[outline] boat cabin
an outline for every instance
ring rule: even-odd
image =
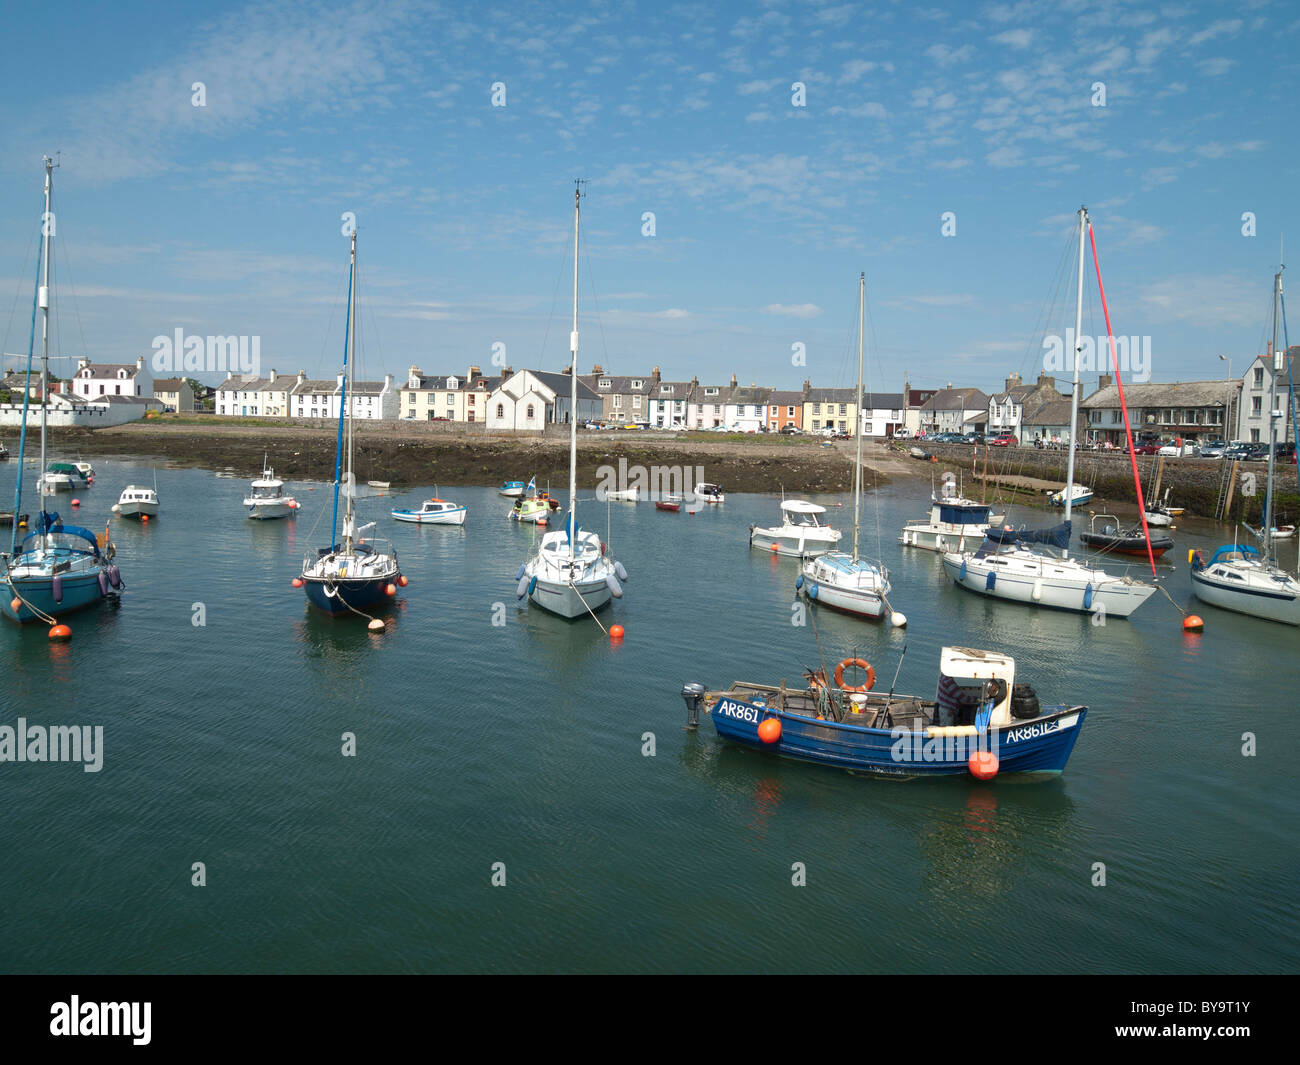
[[[158,501],[155,490],[147,487],[141,488],[129,484],[120,495],[119,503],[137,502],[154,503]]]
[[[810,502],[799,500],[787,500],[780,503],[784,525],[791,526],[813,528],[824,528],[822,524],[818,519],[818,515],[826,513],[826,508]]]
[[[941,725],[968,725],[1000,727],[1012,725],[1011,703],[1015,676],[1015,662],[1010,656],[990,651],[959,647],[944,647],[941,652],[940,673],[936,697],[936,722]]]

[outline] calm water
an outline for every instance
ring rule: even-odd
[[[72,616],[73,643],[51,649],[42,628],[0,627],[1,723],[103,724],[104,768],[96,775],[69,764],[1,764],[1,971],[848,971],[1293,971],[1300,946],[1296,918],[1296,631],[1199,607],[1207,632],[1185,637],[1173,607],[1157,596],[1130,621],[1094,628],[1086,618],[989,602],[946,585],[937,556],[896,546],[901,521],[925,514],[928,486],[897,483],[879,497],[880,541],[906,632],[819,612],[816,625],[829,660],[861,652],[888,686],[906,644],[898,691],[932,694],[940,647],[951,642],[1009,651],[1046,701],[1084,701],[1092,710],[1065,775],[1045,782],[895,782],[866,779],[720,745],[707,718],[696,735],[684,731],[683,681],[796,680],[819,659],[812,628],[791,625],[795,563],[748,550],[747,525],[777,521],[777,497],[739,496],[689,517],[626,504],[612,509],[612,548],[631,573],[625,599],[601,618],[627,627],[623,645],[611,647],[593,623],[568,623],[516,604],[513,579],[537,532],[504,519],[508,504],[488,488],[444,491],[471,508],[466,529],[398,526],[386,512],[431,494],[428,487],[364,504],[394,542],[410,582],[384,634],[312,613],[290,584],[305,551],[327,541],[329,489],[294,485],[305,506],[297,520],[255,524],[242,516],[244,482],[200,470],[158,469],[163,515],[146,528],[114,519],[119,561],[129,587],[121,607]],[[101,460],[76,521],[96,528],[126,483],[152,483],[150,462]],[[1186,548],[1215,541],[1179,532],[1171,594],[1187,604]],[[583,524],[605,532],[606,507],[588,503]],[[874,554],[877,511],[868,504],[863,547]],[[12,499],[14,462],[0,468],[0,499]],[[340,757],[343,732],[357,734],[357,758]],[[194,861],[206,862],[208,886],[190,886]],[[791,886],[793,862],[806,864],[807,887]],[[1106,863],[1107,887],[1091,886],[1093,863]],[[1258,756],[1240,754],[1245,731],[1257,735]],[[505,862],[507,886],[490,885],[494,862]],[[642,756],[644,732],[656,735],[657,756]],[[833,513],[838,528],[851,528],[849,507]],[[206,606],[206,626],[192,625],[196,602]]]

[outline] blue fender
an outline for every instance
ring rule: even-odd
[[[804,578],[802,574],[801,574],[796,578],[795,587],[797,591],[802,589],[804,582]]]
[[[516,580],[522,579],[525,573],[526,568],[526,564],[521,564],[516,574]]]
[[[57,575],[52,578],[51,585],[52,595],[55,603],[61,603],[63,595],[62,577]]]
[[[986,590],[992,590],[995,588],[996,580],[996,573],[990,569],[986,576]]]
[[[1085,588],[1083,601],[1084,609],[1090,609],[1092,604],[1093,594],[1093,586],[1089,582]]]
[[[819,589],[818,585],[809,583],[807,594],[810,600],[817,600]]]
[[[534,575],[529,582],[527,590],[529,595],[533,594],[535,590],[537,582],[537,577]]]
[[[967,561],[963,558],[959,573],[959,580],[964,582],[967,576]]]

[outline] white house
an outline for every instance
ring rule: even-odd
[[[768,418],[768,405],[773,389],[752,385],[750,386],[733,387],[724,405],[724,424],[741,432],[758,432],[766,429]]]
[[[337,419],[341,410],[340,401],[345,385],[345,376],[341,371],[334,380],[309,380],[301,370],[288,396],[292,416],[297,417],[313,417]],[[355,420],[396,420],[398,408],[398,395],[391,375],[386,375],[382,381],[353,381],[348,398],[349,415]]]
[[[77,368],[70,382],[71,395],[86,401],[103,396],[123,396],[147,399],[152,398],[154,389],[152,372],[142,355],[134,364],[94,364],[84,357],[78,360]]]
[[[862,433],[865,438],[886,439],[891,438],[904,427],[904,410],[903,393],[878,393],[864,392],[861,410],[862,426]]]
[[[1241,378],[1240,400],[1237,407],[1234,440],[1255,443],[1267,443],[1269,439],[1269,422],[1268,413],[1270,386],[1273,374],[1273,360],[1270,353],[1256,358]],[[1276,408],[1282,410],[1282,417],[1276,425],[1277,441],[1284,442],[1295,440],[1294,428],[1291,424],[1288,374],[1284,371],[1277,383]],[[1287,359],[1300,358],[1300,344],[1288,348]]]
[[[680,430],[688,427],[688,407],[692,392],[698,382],[694,379],[689,382],[674,382],[656,381],[648,397],[648,422],[651,428]]]
[[[572,381],[567,372],[557,373],[525,369],[509,374],[487,398],[487,420],[488,428],[510,430],[540,430],[547,424],[566,424],[570,421]],[[577,418],[580,423],[601,417],[602,398],[579,379],[577,384],[578,400]]]
[[[687,401],[687,411],[688,427],[695,429],[710,429],[724,424],[724,406],[731,389],[726,386],[696,385]]]

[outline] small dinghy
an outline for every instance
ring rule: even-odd
[[[609,490],[604,493],[604,500],[611,502],[629,502],[634,503],[638,502],[638,488],[632,488],[625,490]]]
[[[931,454],[925,451],[921,448],[917,446],[913,446],[908,449],[908,454],[912,457],[919,460],[928,461],[932,458]]]
[[[683,497],[679,495],[671,495],[660,500],[655,501],[655,507],[659,510],[673,512],[679,512]]]
[[[407,509],[395,509],[391,511],[392,517],[398,521],[421,524],[464,525],[467,515],[467,507],[434,497],[426,500],[419,511]]]
[[[14,524],[14,514],[11,512],[0,512],[0,527],[12,527]],[[19,527],[24,527],[27,523],[29,514],[20,514],[18,517],[18,523]]]
[[[1098,514],[1093,516],[1090,529],[1080,534],[1080,540],[1086,546],[1095,550],[1143,557],[1147,556],[1146,539],[1140,526],[1126,529],[1120,526],[1117,518],[1108,514]],[[1159,558],[1174,546],[1173,538],[1166,533],[1152,532],[1150,536],[1152,557]]]

